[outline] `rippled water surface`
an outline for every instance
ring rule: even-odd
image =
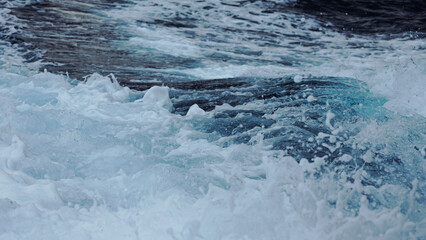
[[[246,1],[222,0],[190,1],[24,0],[0,2],[0,239],[424,239],[426,235],[425,161],[426,141],[426,46],[424,25],[426,9],[424,1]]]

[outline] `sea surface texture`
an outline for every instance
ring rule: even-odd
[[[375,240],[426,239],[426,3],[421,0],[394,1],[334,0],[85,0],[0,0],[0,240],[87,240],[281,240],[320,239]]]

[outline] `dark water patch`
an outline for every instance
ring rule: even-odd
[[[229,79],[217,79],[205,80],[187,81],[171,82],[173,81],[157,82],[129,82],[123,81],[121,85],[126,86],[136,90],[143,91],[148,89],[154,86],[167,86],[175,89],[192,91],[217,90],[219,89],[222,90],[228,89],[232,87],[237,87],[249,84],[247,79],[241,78],[233,78]]]
[[[10,12],[24,24],[18,32],[6,37],[8,41],[26,49],[30,48],[39,53],[26,56],[28,61],[36,61],[42,59],[44,63],[41,68],[56,73],[64,74],[68,73],[72,78],[80,79],[84,76],[97,72],[104,75],[112,73],[120,80],[161,79],[167,78],[180,80],[180,76],[172,73],[152,72],[159,69],[176,68],[191,68],[199,65],[199,60],[173,56],[156,52],[150,49],[140,50],[136,55],[133,51],[119,49],[111,44],[115,41],[122,41],[129,38],[127,32],[117,30],[123,23],[109,18],[96,11],[112,8],[129,3],[125,1],[91,1],[42,1],[19,8],[12,8]]]
[[[151,22],[140,20],[136,21],[139,23],[146,24],[152,25],[150,24],[163,26],[165,27],[184,28],[195,28],[198,26],[192,23],[198,19],[190,18],[183,18],[175,17],[177,18],[163,19],[156,19]]]
[[[402,0],[392,1],[382,0],[378,1],[356,0],[299,0],[291,6],[298,12],[315,16],[318,19],[323,22],[323,27],[331,27],[343,32],[361,34],[392,34],[411,33],[415,36],[420,37],[425,37],[426,15],[426,2],[422,0]],[[289,8],[279,3],[275,9],[272,8],[271,11],[288,11]],[[326,25],[329,21],[333,26]]]
[[[163,84],[172,87],[170,93],[174,107],[174,112],[180,114],[185,114],[191,105],[197,103],[201,108],[210,110],[210,105],[215,106],[226,104],[236,107],[235,111],[215,112],[217,118],[234,118],[238,113],[247,114],[258,117],[267,114],[274,114],[275,112],[284,111],[291,114],[286,119],[302,113],[307,117],[316,120],[319,116],[324,117],[322,113],[328,109],[333,105],[333,109],[341,111],[343,116],[336,116],[336,118],[347,119],[351,119],[351,116],[356,116],[357,112],[347,110],[357,106],[361,103],[374,108],[374,104],[380,104],[380,101],[368,95],[365,89],[360,91],[359,86],[344,79],[336,78],[316,78],[312,77],[300,83],[295,83],[291,77],[269,79],[259,78],[237,78],[187,82],[167,83],[151,83],[157,85]],[[243,110],[242,106],[246,104],[258,102],[257,109]],[[134,89],[139,84],[139,89],[146,89],[152,86],[142,83],[135,83]],[[309,100],[310,95],[315,100]],[[317,127],[325,124],[321,123]]]
[[[284,38],[295,38],[300,40],[300,45],[307,45],[309,40],[312,46],[322,47],[320,43],[316,43],[307,36],[301,36],[258,28],[234,26],[210,25],[200,12],[193,6],[184,6],[177,3],[175,13],[169,14],[170,8],[156,14],[154,18],[142,18],[134,23],[138,26],[153,29],[179,29],[177,33],[188,39],[195,39],[203,50],[199,57],[189,56],[176,56],[148,48],[121,47],[120,43],[124,44],[133,36],[132,29],[127,29],[129,23],[119,20],[114,20],[100,12],[106,9],[115,9],[133,4],[125,1],[82,1],[75,0],[66,2],[46,1],[40,1],[21,7],[11,8],[11,14],[17,18],[23,24],[19,31],[9,36],[5,36],[10,43],[17,45],[27,50],[31,49],[33,53],[23,56],[30,62],[42,60],[41,70],[46,69],[50,72],[65,74],[80,80],[86,75],[96,72],[103,75],[114,74],[119,81],[126,85],[132,80],[167,80],[172,82],[182,80],[182,74],[176,73],[178,70],[204,67],[206,61],[210,62],[243,65],[251,64],[256,65],[278,65],[293,66],[302,64],[299,60],[285,57],[272,58],[263,56],[264,52],[258,48],[254,50],[247,47],[234,45],[235,37],[240,38],[244,41],[251,42],[261,47],[295,48],[291,45],[282,45],[280,41]],[[258,23],[236,13],[226,11],[230,18],[256,24]],[[154,4],[159,12],[163,7],[159,4]],[[214,45],[223,43],[227,45],[219,48]],[[203,31],[195,30],[201,27]]]
[[[120,19],[115,20],[101,12],[106,9],[117,9],[134,4],[124,1],[80,1],[74,0],[65,2],[39,1],[24,7],[12,8],[10,12],[24,24],[20,31],[7,37],[9,42],[19,45],[26,49],[33,49],[34,54],[25,55],[28,62],[43,60],[41,70],[46,69],[51,72],[63,74],[69,73],[70,77],[78,79],[95,72],[105,75],[113,73],[119,81],[131,87],[130,80],[182,81],[186,78],[178,71],[205,67],[209,64],[226,64],[262,66],[266,65],[287,66],[300,66],[311,60],[288,56],[300,56],[307,52],[311,53],[326,47],[324,43],[309,34],[290,31],[287,23],[294,21],[284,16],[275,22],[276,14],[271,15],[272,19],[267,19],[267,14],[257,13],[262,16],[258,19],[252,14],[245,13],[241,8],[249,7],[255,9],[271,8],[279,5],[266,1],[239,1],[224,9],[214,5],[215,13],[210,16],[207,10],[202,10],[200,3],[185,5],[174,2],[170,5],[159,3],[146,3],[146,7],[154,9],[152,14],[143,14],[130,23]],[[198,55],[191,54],[169,53],[170,49],[159,46],[157,50],[153,39],[146,39],[154,44],[144,48],[127,43],[133,37],[145,39],[137,34],[137,28],[170,32],[172,37],[185,40],[194,45]],[[230,20],[229,24],[217,20],[223,16]],[[287,11],[293,9],[285,4]]]
[[[125,85],[138,90],[145,90],[153,86],[157,86],[164,85],[172,88],[170,94],[175,107],[174,113],[185,114],[191,105],[196,103],[205,110],[210,110],[215,106],[226,104],[233,106],[243,105],[255,101],[261,101],[265,104],[270,104],[270,108],[262,111],[272,113],[279,109],[292,107],[296,108],[307,104],[312,105],[325,105],[332,101],[340,99],[341,111],[345,111],[345,115],[354,114],[347,110],[353,106],[362,103],[368,106],[374,105],[376,100],[369,97],[365,89],[358,92],[352,92],[360,86],[356,86],[337,78],[312,78],[301,83],[295,83],[291,77],[267,79],[263,78],[243,77],[239,78],[234,78],[196,81],[174,82],[126,82]],[[311,95],[319,98],[311,102],[306,99]],[[314,111],[311,116],[315,116]]]
[[[345,28],[347,33],[398,33],[402,31],[422,31],[423,28],[415,29],[424,19],[421,2],[415,1],[387,4],[380,2],[373,4],[361,1],[291,1],[286,3],[275,1],[223,1],[217,5],[206,2],[195,2],[186,6],[176,2],[156,3],[148,2],[141,5],[153,10],[151,14],[142,14],[133,22],[121,19],[113,19],[101,12],[110,9],[116,10],[136,3],[125,1],[92,0],[49,1],[42,0],[23,7],[11,8],[11,13],[23,24],[19,31],[11,35],[4,35],[0,37],[26,50],[23,54],[28,62],[42,60],[43,64],[40,70],[46,69],[51,72],[63,74],[68,73],[70,77],[78,79],[95,72],[105,75],[113,73],[122,84],[127,84],[132,80],[180,81],[192,77],[177,73],[182,70],[207,67],[208,64],[299,66],[315,61],[316,56],[305,58],[301,57],[330,47],[331,42],[321,40],[315,33],[315,29],[308,30],[299,16],[294,17],[294,13],[318,18],[323,26],[340,29]],[[186,56],[187,52],[169,53],[170,49],[157,50],[154,41],[148,37],[149,48],[131,45],[127,46],[129,39],[133,37],[145,39],[136,33],[138,27],[161,32],[170,32],[170,38],[183,39],[197,51]],[[378,48],[367,42],[348,42],[348,48]],[[411,26],[408,30],[403,26]],[[329,21],[332,25],[326,26]],[[348,30],[355,26],[354,30]]]

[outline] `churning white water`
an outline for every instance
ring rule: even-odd
[[[185,3],[205,15],[195,17],[202,20],[194,38],[185,37],[186,33],[174,28],[157,28],[144,25],[151,18],[174,11],[185,4],[165,0],[160,9],[155,2],[141,1],[127,8],[118,8],[104,13],[126,23],[124,30],[134,35],[127,40],[113,42],[117,48],[165,54],[171,57],[200,58],[199,65],[190,67],[174,66],[157,71],[184,75],[189,79],[238,78],[249,84],[223,90],[187,91],[157,85],[146,91],[136,91],[120,85],[114,75],[103,76],[94,72],[82,82],[60,74],[33,71],[41,62],[26,63],[17,46],[1,41],[0,50],[0,239],[124,239],[424,239],[426,235],[425,161],[426,135],[426,56],[424,39],[411,39],[372,40],[367,37],[348,38],[331,30],[314,31],[315,21],[288,14],[286,18],[278,14],[252,14],[252,20],[260,23],[258,28],[278,32],[278,25],[285,24],[295,34],[323,44],[318,46],[301,45],[293,49],[262,44],[262,39],[249,40],[253,35],[231,32],[211,36],[214,40],[203,40],[213,29],[240,26],[238,18],[232,22],[224,12],[235,11],[243,18],[256,11],[256,5],[248,5],[238,11],[227,5],[222,5],[209,15],[202,11],[201,1]],[[210,102],[216,104],[209,110],[190,99],[202,99],[205,106]],[[276,64],[284,55],[298,64]],[[8,26],[7,18],[7,10],[3,10],[0,24]],[[283,46],[294,40],[288,36],[277,42]],[[376,48],[348,48],[352,43]],[[211,54],[231,59],[219,63]],[[213,9],[222,1],[208,1]],[[299,22],[299,26],[292,26],[288,19]],[[184,102],[188,108],[179,108]]]

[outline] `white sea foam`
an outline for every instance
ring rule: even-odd
[[[129,28],[135,35],[130,41],[116,43],[120,47],[137,51],[146,48],[179,57],[203,57],[216,52],[243,59],[245,64],[233,63],[220,64],[205,59],[200,67],[189,69],[168,69],[164,71],[185,73],[203,79],[249,76],[270,77],[293,75],[296,83],[303,84],[298,76],[308,79],[310,75],[351,77],[364,81],[373,93],[387,97],[385,106],[393,112],[386,117],[391,120],[378,119],[349,127],[361,130],[345,142],[336,135],[343,129],[333,121],[340,117],[330,111],[325,114],[325,127],[334,132],[327,134],[320,132],[306,142],[328,141],[319,145],[333,153],[343,146],[363,151],[370,148],[399,158],[409,175],[390,163],[381,165],[391,179],[377,187],[363,183],[376,177],[361,169],[347,173],[343,170],[345,164],[358,167],[355,157],[344,154],[336,160],[336,171],[321,172],[326,166],[326,157],[317,156],[297,162],[283,151],[271,150],[261,131],[250,144],[232,144],[226,148],[217,143],[226,138],[196,130],[194,126],[200,121],[211,121],[214,117],[194,104],[185,117],[172,113],[168,87],[155,87],[145,92],[144,97],[133,101],[137,93],[119,85],[113,76],[90,75],[85,82],[72,83],[65,77],[49,73],[33,74],[39,63],[32,66],[25,62],[15,47],[6,44],[1,50],[0,100],[0,239],[279,239],[420,239],[426,236],[423,195],[425,166],[424,161],[426,143],[424,130],[426,79],[424,40],[374,40],[358,37],[349,39],[340,34],[324,30],[310,31],[319,26],[311,19],[290,14],[283,20],[279,14],[248,17],[261,23],[258,31],[267,28],[277,32],[284,31],[267,23],[286,25],[286,33],[326,43],[323,48],[297,46],[293,49],[263,46],[247,43],[245,33],[218,35],[217,42],[184,38],[181,31],[169,28],[167,32],[136,25],[136,19],[152,20],[158,14],[174,14],[177,5],[202,4],[194,1],[172,2],[155,2],[143,1],[130,8],[110,11],[110,15],[129,22]],[[221,6],[218,1],[209,1],[220,7],[219,12],[199,18],[208,20],[198,31],[203,34],[215,32],[209,27],[245,26],[227,14],[229,6]],[[371,149],[361,155],[367,165],[384,161]],[[301,65],[277,65],[272,62],[284,56]],[[233,48],[242,44],[257,54],[236,54]],[[241,9],[240,13],[244,18],[250,11],[259,12],[255,3]],[[283,37],[279,43],[284,47],[294,40]],[[221,105],[215,110],[234,110],[231,105]],[[350,44],[360,44],[369,48],[348,48]],[[251,102],[242,107],[249,109],[259,102]],[[298,28],[293,27],[289,21],[298,21]],[[152,4],[163,4],[161,12]],[[280,121],[276,112],[269,118]]]
[[[163,106],[169,106],[167,88],[155,87],[149,90],[141,101],[129,101],[132,91],[117,85],[111,78],[94,75],[75,86],[70,85],[63,77],[47,73],[26,77],[1,71],[0,76],[0,197],[0,239],[269,239],[387,239],[425,236],[423,221],[416,220],[415,205],[408,189],[390,184],[368,190],[378,197],[393,196],[397,204],[389,208],[371,208],[364,197],[359,197],[359,193],[367,190],[359,181],[366,175],[354,175],[355,182],[339,181],[331,174],[319,181],[306,177],[306,173],[320,167],[325,162],[319,158],[312,164],[301,164],[279,151],[271,151],[260,142],[252,146],[235,144],[225,149],[205,140],[204,134],[194,130],[192,124],[202,118],[209,119],[209,115],[200,114],[200,109],[192,106],[189,115],[197,114],[197,119],[172,114]],[[384,139],[385,129],[371,127],[358,136],[360,144],[373,136]],[[407,200],[413,214],[401,214],[399,204],[405,201],[405,196],[410,196]],[[358,214],[351,214],[347,207],[350,201],[360,205]],[[350,156],[341,160],[350,162]]]
[[[195,104],[191,106],[186,115],[186,116],[190,116],[203,115],[205,114],[205,111],[202,109],[196,104]]]

